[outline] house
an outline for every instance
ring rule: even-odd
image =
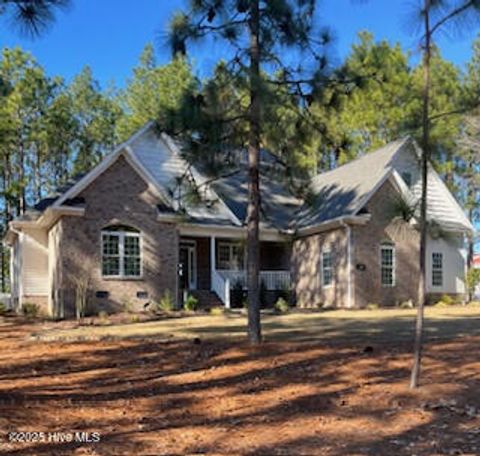
[[[187,289],[205,301],[217,300],[227,307],[233,306],[233,290],[245,289],[244,244],[246,232],[247,179],[245,157],[241,154],[236,157],[237,171],[213,180],[183,158],[177,144],[167,135],[157,133],[155,124],[149,123],[109,155],[87,174],[11,222],[5,240],[11,248],[12,301],[17,309],[25,303],[37,303],[49,315],[73,316],[79,281],[88,280],[91,311],[117,311],[127,306],[141,309],[160,299],[168,291],[177,301]],[[409,210],[418,200],[420,190],[419,149],[413,139],[403,138],[336,169],[315,176],[310,183],[309,198],[300,199],[290,192],[278,177],[277,164],[266,153],[262,155],[262,216],[260,230],[261,282],[265,294],[290,289],[298,306],[364,307],[369,303],[391,306],[417,297],[419,276],[419,236],[414,211]],[[464,280],[466,260],[464,237],[474,229],[463,211],[434,169],[430,166],[428,187],[430,231],[426,259],[428,274],[427,290],[432,299],[445,293],[462,296],[465,292]],[[181,196],[189,190],[178,182],[195,182],[202,195],[195,203]]]

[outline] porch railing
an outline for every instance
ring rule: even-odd
[[[282,290],[290,288],[291,281],[290,272],[283,270],[267,270],[260,272],[260,283],[264,285],[266,290]],[[246,270],[222,270],[218,271],[222,276],[229,279],[232,287],[236,287],[239,283],[246,290]]]
[[[228,277],[224,277],[220,272],[216,270],[212,270],[211,280],[212,284],[212,289],[217,295],[223,303],[227,309],[230,308],[230,280]]]

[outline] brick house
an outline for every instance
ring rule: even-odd
[[[245,157],[240,152],[234,159],[237,171],[213,180],[183,158],[177,144],[165,134],[158,134],[153,123],[149,123],[109,155],[86,175],[39,203],[21,217],[11,222],[5,240],[11,248],[12,303],[17,310],[25,303],[37,303],[48,315],[73,316],[78,280],[88,278],[90,312],[117,311],[126,307],[142,309],[159,300],[167,291],[178,301],[184,290],[196,294],[203,300],[215,299],[227,307],[233,306],[232,291],[246,288],[244,252],[247,182]],[[402,201],[414,206],[420,192],[419,149],[412,139],[404,138],[335,169],[311,178],[309,202],[296,198],[277,176],[279,166],[271,155],[262,151],[261,164],[262,217],[260,231],[261,283],[266,294],[290,288],[298,306],[363,307],[370,303],[388,306],[415,299],[418,289],[419,265],[419,238],[415,217],[401,216]],[[465,256],[464,236],[474,230],[463,211],[433,168],[429,168],[429,219],[431,226],[427,252],[428,292],[433,296],[440,294],[464,295]],[[196,182],[201,194],[195,203],[183,197],[189,191],[178,177],[186,177],[182,182]]]

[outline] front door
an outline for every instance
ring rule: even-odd
[[[180,289],[196,289],[197,280],[196,275],[196,245],[195,241],[182,241],[180,244],[179,258],[181,275],[180,278]]]

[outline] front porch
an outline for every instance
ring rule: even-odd
[[[215,293],[226,308],[231,308],[233,304],[232,297],[234,293],[246,291],[246,273],[244,247],[246,242],[242,239],[231,237],[201,236],[181,236],[179,247],[179,288],[182,295],[184,291],[207,290]],[[260,283],[263,292],[286,291],[290,290],[291,281],[290,272],[290,247],[288,243],[279,241],[261,241],[260,248]]]

